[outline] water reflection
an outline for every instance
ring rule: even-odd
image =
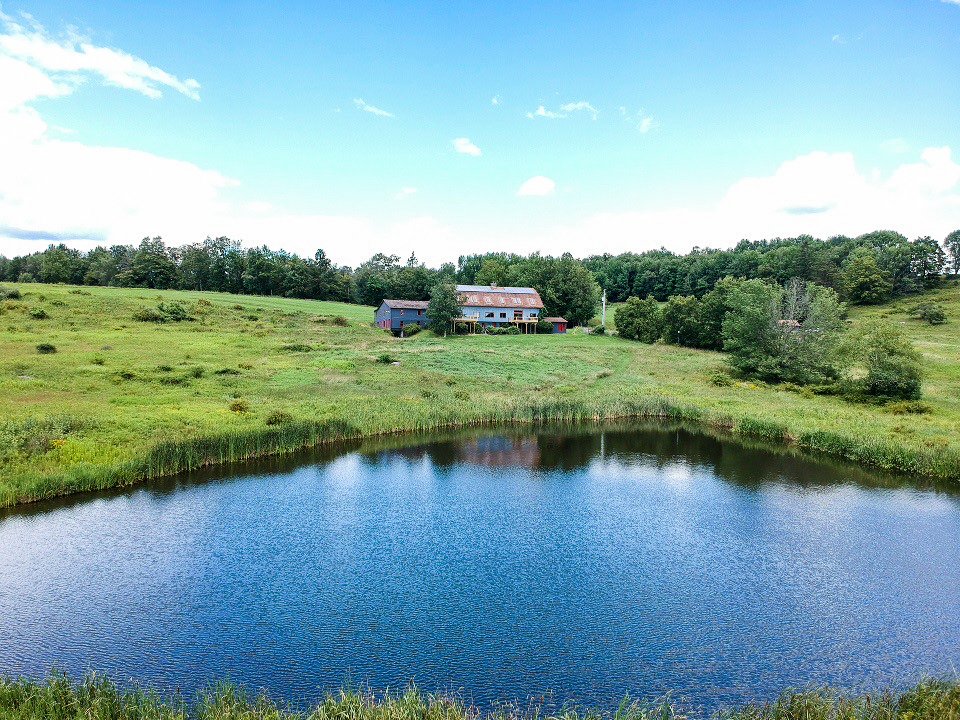
[[[556,699],[613,707],[625,692],[648,696],[674,690],[700,708],[770,696],[785,687],[825,682],[848,687],[909,683],[924,674],[948,671],[960,661],[960,506],[956,495],[777,448],[739,442],[685,428],[636,425],[465,431],[421,438],[395,437],[318,449],[300,456],[196,473],[134,488],[31,506],[0,517],[0,673],[44,674],[53,664],[76,673],[92,667],[189,693],[210,678],[227,676],[296,702],[349,681],[396,688],[414,679],[426,690],[462,687],[481,704],[553,692]]]

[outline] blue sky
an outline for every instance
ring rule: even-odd
[[[863,232],[879,226],[940,237],[960,225],[960,4],[938,0],[861,3],[578,3],[285,3],[283,7],[254,3],[5,2],[0,28],[0,153],[0,251],[10,255],[60,237],[79,247],[158,234],[177,244],[219,233],[308,254],[321,246],[339,262],[355,264],[376,251],[417,254],[433,263],[486,249],[587,253],[731,244],[742,237]]]

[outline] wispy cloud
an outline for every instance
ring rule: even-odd
[[[960,6],[960,0],[943,0],[941,1],[947,4],[951,4]]]
[[[491,98],[491,105],[495,106],[499,106],[502,102],[501,98],[497,95],[496,95]]]
[[[395,196],[395,199],[401,200],[417,193],[418,192],[417,188],[413,187],[404,187],[399,190]]]
[[[564,114],[551,111],[546,109],[544,105],[540,105],[535,111],[526,113],[526,116],[530,119],[538,118],[539,117],[550,119],[559,119],[565,117]]]
[[[457,153],[478,157],[482,155],[482,150],[468,138],[464,137],[457,138],[452,141],[453,146]]]
[[[587,101],[577,101],[575,102],[566,103],[560,106],[561,111],[568,114],[580,111],[588,112],[595,121],[598,115],[598,110]]]
[[[840,34],[834,34],[831,39],[832,42],[836,44],[843,45],[847,42],[844,36]]]
[[[642,134],[646,134],[657,125],[655,120],[642,109],[634,113],[628,110],[624,105],[619,108],[620,114],[624,121],[635,127],[636,130]]]
[[[599,112],[592,104],[586,101],[582,100],[564,103],[560,106],[558,111],[547,109],[543,104],[539,105],[535,111],[526,113],[526,117],[530,119],[540,118],[553,119],[560,119],[565,118],[574,113],[583,111],[589,113],[594,120],[596,120]]]
[[[161,98],[164,89],[171,89],[192,99],[199,100],[200,83],[194,79],[181,80],[174,75],[121,50],[93,45],[89,39],[74,32],[61,39],[54,38],[40,25],[27,15],[18,21],[0,11],[0,55],[22,62],[44,73],[56,87],[56,95],[68,94],[89,75],[99,76],[105,84],[132,90],[151,98]]]
[[[360,98],[355,98],[353,101],[354,105],[360,110],[377,116],[384,117],[393,118],[394,114],[375,106],[369,104]]]
[[[545,176],[539,175],[530,178],[521,184],[516,194],[519,197],[541,197],[550,195],[554,193],[556,188],[556,182],[550,178]]]

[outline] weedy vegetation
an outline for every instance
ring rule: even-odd
[[[0,325],[0,408],[4,437],[23,438],[29,423],[46,424],[46,440],[29,447],[20,440],[10,441],[0,457],[0,507],[63,494],[130,483],[209,465],[292,451],[319,443],[358,436],[499,423],[531,423],[643,417],[688,421],[919,476],[960,479],[960,340],[955,323],[934,324],[910,318],[909,310],[920,301],[942,305],[948,318],[960,315],[960,284],[951,283],[941,289],[891,303],[851,309],[846,325],[850,338],[894,326],[899,332],[861,347],[852,383],[913,393],[915,376],[900,371],[921,366],[922,397],[854,403],[833,383],[803,385],[792,381],[778,384],[735,376],[724,353],[657,341],[651,345],[578,330],[562,335],[441,337],[428,330],[407,338],[393,337],[372,325],[373,308],[332,302],[180,291],[41,285],[5,286],[4,293],[19,292],[19,299],[2,301],[6,310]],[[28,315],[41,296],[64,305],[40,323]],[[669,312],[670,325],[680,336],[690,331],[680,304]],[[168,320],[143,322],[132,319],[144,307],[163,311]],[[880,341],[904,353],[875,352]],[[913,357],[900,341],[901,333],[919,355]]]
[[[122,689],[103,675],[89,674],[77,683],[57,672],[42,681],[0,678],[0,720],[40,720],[78,718],[89,720],[683,720],[701,717],[670,698],[644,701],[626,696],[615,710],[603,711],[567,706],[552,709],[541,702],[499,704],[486,711],[468,703],[456,694],[428,694],[412,686],[403,691],[377,693],[367,690],[344,690],[326,695],[308,708],[295,708],[271,699],[266,693],[254,694],[231,682],[216,683],[190,699],[142,688]],[[924,680],[901,693],[890,690],[853,696],[829,689],[786,691],[774,702],[724,709],[715,715],[720,720],[956,720],[960,715],[960,685],[954,680]]]

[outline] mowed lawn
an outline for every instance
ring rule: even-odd
[[[400,340],[372,326],[373,308],[346,304],[197,292],[7,284],[23,295],[0,303],[0,506],[71,491],[137,480],[150,473],[136,465],[158,443],[270,430],[269,417],[295,423],[342,421],[351,433],[378,433],[486,420],[532,418],[531,408],[562,409],[585,417],[621,414],[662,400],[711,425],[772,436],[926,474],[955,477],[960,471],[960,288],[955,284],[930,295],[947,307],[949,323],[935,328],[907,318],[905,311],[915,300],[853,313],[853,321],[875,314],[904,326],[928,360],[925,395],[931,414],[907,415],[750,382],[717,385],[712,378],[725,363],[721,354],[657,344],[652,346],[575,331],[565,335],[440,338],[428,333]],[[160,324],[133,319],[138,310],[156,308],[159,301],[183,301],[195,320]],[[40,354],[38,344],[53,344],[56,353]],[[880,448],[884,451],[854,452],[850,448]]]

